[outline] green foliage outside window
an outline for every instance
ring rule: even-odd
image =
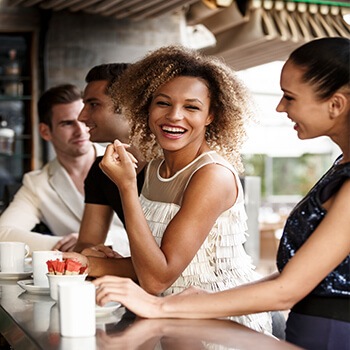
[[[264,154],[256,154],[252,155],[244,155],[243,160],[245,168],[245,176],[257,176],[261,177],[261,197],[264,201],[268,195],[277,196],[293,196],[295,195],[304,196],[331,165],[333,159],[331,154],[305,154],[299,157],[292,157],[288,158],[280,157],[269,158]],[[272,164],[270,173],[267,171],[268,164]],[[272,163],[268,162],[272,160]]]

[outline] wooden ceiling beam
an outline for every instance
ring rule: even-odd
[[[67,9],[72,12],[82,12],[118,18],[122,19],[125,18],[141,19],[161,15],[186,5],[188,6],[200,1],[201,0],[12,0],[11,6],[15,6],[18,5],[28,7],[38,5],[40,8],[48,10],[58,11]]]
[[[56,6],[55,10],[57,11],[64,10],[80,2],[82,0],[67,0],[63,2],[60,5]]]
[[[42,1],[42,3],[40,5],[41,8],[46,9],[54,9],[55,11],[55,7],[59,5],[65,1],[63,0],[45,0],[47,1]]]
[[[114,7],[118,6],[118,5],[122,0],[106,0],[102,1],[98,4],[91,6],[85,10],[86,12],[91,13],[98,14],[104,11],[106,11]]]
[[[102,13],[105,15],[110,16],[115,16],[119,14],[120,13],[129,13],[133,10],[132,9],[136,7],[151,6],[155,3],[159,3],[163,1],[161,0],[150,0],[146,2],[147,1],[133,0],[123,0],[117,7],[116,9]]]
[[[73,12],[82,11],[91,5],[95,4],[96,3],[100,2],[100,0],[86,0],[84,1],[80,1],[82,2],[75,4],[77,5],[71,6],[70,5],[69,10]]]
[[[27,7],[33,6],[41,2],[43,0],[14,0],[8,3],[10,4],[8,5],[15,6],[19,5]]]
[[[129,14],[130,17],[135,20],[140,20],[144,18],[149,18],[161,15],[165,13],[170,12],[183,7],[191,4],[191,1],[190,1],[168,0],[166,3],[162,2],[162,4],[158,6],[150,7],[149,7],[143,11],[139,11]],[[198,0],[192,0],[192,2],[196,2]]]

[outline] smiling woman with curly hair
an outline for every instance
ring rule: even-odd
[[[88,265],[90,275],[96,276],[110,274],[130,277],[137,281],[144,290],[157,295],[167,295],[177,293],[192,285],[208,291],[225,290],[257,279],[250,258],[243,249],[247,229],[243,190],[239,178],[237,168],[241,169],[240,150],[245,134],[245,123],[250,117],[250,102],[248,93],[233,71],[219,60],[179,46],[170,46],[156,50],[129,67],[110,91],[115,98],[115,105],[123,108],[131,123],[132,144],[140,149],[148,161],[143,188],[138,197],[135,167],[137,163],[135,158],[127,151],[129,147],[118,140],[108,146],[100,166],[107,176],[118,186],[122,202],[127,233],[129,238],[131,259],[99,259],[89,257],[83,262]],[[231,318],[257,331],[271,332],[271,318],[269,313],[258,313]]]

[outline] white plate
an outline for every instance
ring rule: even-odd
[[[17,283],[21,288],[25,290],[29,293],[36,294],[40,294],[45,295],[50,293],[50,291],[49,287],[45,287],[35,286],[32,279],[28,280],[25,280],[17,281]]]
[[[26,271],[24,272],[0,272],[0,279],[7,280],[18,280],[27,278],[31,276],[32,275],[32,271]]]
[[[107,314],[111,313],[117,309],[121,306],[121,304],[117,302],[109,302],[104,306],[102,307],[98,305],[96,305],[95,309],[96,315],[97,317],[106,315]]]

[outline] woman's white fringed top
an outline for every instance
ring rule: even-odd
[[[180,292],[191,285],[213,292],[225,290],[255,280],[260,277],[255,273],[250,256],[246,254],[243,244],[246,240],[247,222],[247,217],[245,209],[243,189],[236,170],[223,158],[214,151],[210,151],[201,155],[170,178],[161,178],[159,170],[163,160],[159,159],[151,161],[147,168],[144,185],[140,197],[142,207],[149,226],[158,245],[160,246],[165,229],[169,223],[179,210],[181,206],[183,195],[194,173],[199,169],[208,164],[219,164],[229,169],[236,178],[238,189],[238,196],[235,204],[219,216],[204,242],[190,263],[173,284],[162,294],[166,295]],[[245,316],[231,317],[231,319],[258,331],[271,334],[271,318],[269,313],[259,313]]]

